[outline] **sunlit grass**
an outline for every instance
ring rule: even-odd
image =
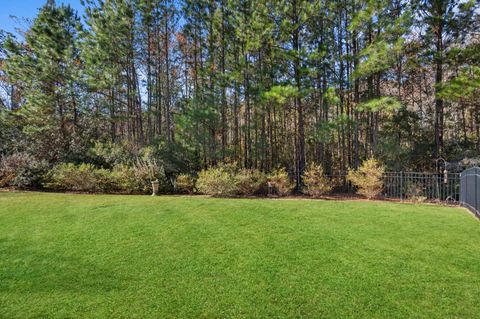
[[[378,202],[246,199],[215,199],[200,197],[109,196],[27,193],[0,193],[0,318],[259,318],[305,318],[324,317],[407,318],[412,317],[435,318],[456,317],[473,318],[480,316],[480,222],[462,209],[425,205],[398,204]]]

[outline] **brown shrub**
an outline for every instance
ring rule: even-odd
[[[273,189],[277,194],[281,196],[285,196],[291,193],[293,190],[295,186],[294,184],[289,177],[287,171],[283,168],[274,171],[269,175],[268,180],[268,181]]]
[[[325,177],[322,166],[311,163],[307,168],[304,174],[303,180],[305,185],[306,191],[308,194],[314,197],[318,197],[327,193],[332,189],[329,179]]]
[[[182,174],[178,175],[175,181],[175,190],[179,192],[184,193],[193,194],[195,190],[195,182],[196,182],[194,177],[188,174]]]
[[[385,170],[384,166],[381,163],[374,159],[370,159],[363,162],[361,166],[358,170],[349,170],[347,178],[352,184],[358,188],[358,193],[370,199],[377,197],[381,192],[383,188],[383,182],[382,177]]]

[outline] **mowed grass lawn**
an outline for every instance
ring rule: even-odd
[[[463,209],[424,205],[399,204],[386,202],[246,199],[217,199],[201,197],[186,197],[113,196],[29,193],[0,193],[0,318],[302,318],[332,317],[397,318],[476,318],[480,317],[480,222]]]

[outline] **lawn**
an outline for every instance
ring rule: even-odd
[[[0,193],[0,318],[300,318],[327,317],[404,318],[411,317],[434,318],[458,317],[471,318],[480,316],[480,222],[463,209],[425,205],[402,204],[385,202],[243,199],[216,199],[200,197],[184,197],[114,196],[26,193]]]

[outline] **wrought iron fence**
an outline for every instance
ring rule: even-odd
[[[460,200],[460,174],[456,173],[437,173],[415,172],[385,172],[382,177],[383,181],[383,186],[382,197],[387,199],[410,200],[418,201],[441,202],[453,204],[458,204]],[[354,197],[356,193],[356,188],[348,181],[346,173],[326,175],[332,186],[332,190],[331,195],[337,197]]]
[[[461,174],[461,185],[460,204],[465,207],[472,211],[476,216],[480,218],[480,167],[474,167],[465,170]]]
[[[458,173],[436,173],[414,172],[386,172],[383,177],[384,181],[384,196],[388,198],[394,198],[410,200],[415,200],[439,202],[458,203],[460,195],[460,179]]]

